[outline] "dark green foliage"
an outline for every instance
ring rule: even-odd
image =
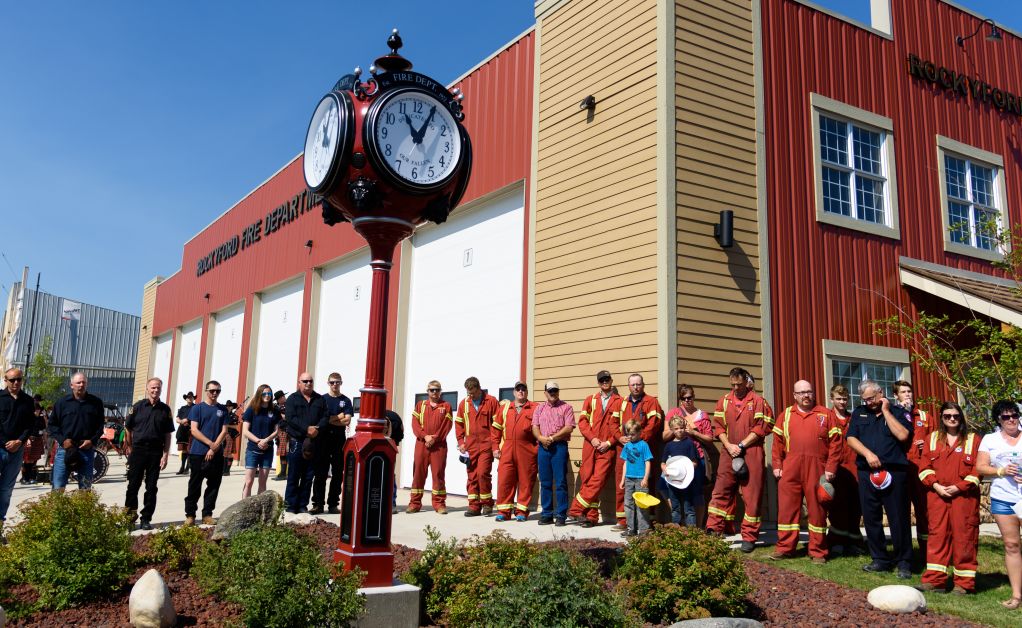
[[[704,617],[739,616],[747,608],[744,598],[752,591],[741,560],[723,541],[696,529],[669,525],[656,527],[650,534],[634,538],[624,551],[622,562],[618,570],[619,588],[629,599],[631,606],[646,622],[670,624],[681,620]]]
[[[219,545],[207,544],[199,551],[190,572],[206,592],[242,606],[245,625],[272,628],[299,627],[329,627],[346,626],[360,615],[364,607],[364,597],[357,592],[362,580],[361,572],[332,571],[310,538],[286,527],[276,526],[260,526],[243,532]]]
[[[617,627],[635,625],[640,623],[626,614],[624,600],[605,586],[596,562],[575,552],[554,549],[541,551],[529,559],[522,577],[516,578],[485,593],[480,602],[480,613],[485,619],[484,625],[529,628],[534,626],[557,627]]]
[[[118,508],[103,505],[94,491],[79,490],[69,493],[53,492],[20,506],[24,517],[8,534],[9,547],[0,557],[0,578],[16,583],[30,583],[39,594],[37,608],[62,610],[119,590],[134,570],[135,558],[131,550],[130,516]]]
[[[193,526],[170,526],[150,536],[148,550],[142,558],[146,563],[160,564],[166,562],[169,569],[174,570],[186,570],[190,567],[201,548],[207,543],[204,531],[200,528]]]
[[[459,626],[621,626],[629,624],[621,602],[614,592],[605,588],[597,563],[576,553],[559,550],[544,550],[529,541],[513,539],[500,530],[459,544],[452,539],[444,541],[435,529],[427,528],[428,547],[403,576],[406,581],[421,587],[427,614],[432,621],[442,625]]]

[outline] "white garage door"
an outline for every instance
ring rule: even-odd
[[[413,236],[406,355],[405,399],[401,400],[401,413],[406,425],[410,425],[415,394],[424,393],[428,380],[439,379],[445,392],[455,392],[462,398],[464,380],[470,376],[478,377],[483,387],[497,398],[500,387],[511,388],[519,376],[521,360],[521,330],[524,215],[522,195],[518,192],[492,201],[463,213],[457,213],[443,225],[425,228]],[[446,477],[448,493],[466,494],[466,466],[459,463],[454,429],[448,438],[449,450]],[[413,447],[405,445],[402,449],[401,486],[411,486]],[[494,491],[496,487],[496,468],[494,464]]]
[[[343,382],[340,391],[353,400],[360,395],[359,390],[364,383],[368,334],[372,272],[369,266],[370,258],[368,251],[323,269],[321,275],[319,313],[316,322],[316,345],[314,374],[317,392],[325,394],[328,389],[327,379],[331,372],[340,372]]]
[[[276,390],[282,390],[289,394],[297,389],[298,363],[303,301],[303,281],[299,279],[267,291],[262,295],[256,334],[256,350],[253,389],[262,384],[268,384]]]
[[[211,334],[209,342],[212,346],[206,349],[210,354],[210,379],[215,379],[221,383],[222,391],[220,396],[223,401],[232,400],[240,404],[242,400],[237,398],[244,317],[244,303],[240,303],[213,315],[210,322]]]
[[[171,357],[173,332],[170,332],[155,339],[155,343],[152,373],[152,377],[160,378],[164,383],[164,389],[163,396],[166,400],[170,394],[168,383],[170,376]],[[171,403],[169,405],[173,406],[175,404]]]
[[[197,390],[196,385],[199,374],[199,359],[202,337],[202,320],[200,319],[185,325],[181,328],[179,340],[180,345],[177,352],[177,359],[174,365],[174,394],[170,398],[176,402],[182,399],[183,395],[190,391],[195,391],[197,398],[197,402],[201,400],[202,394]]]

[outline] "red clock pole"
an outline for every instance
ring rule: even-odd
[[[385,357],[390,274],[394,248],[414,231],[414,223],[391,217],[363,217],[352,220],[353,226],[367,241],[371,250],[372,286],[365,386],[361,389],[360,415],[354,437],[346,442],[344,453],[345,476],[339,545],[335,552],[335,561],[342,562],[348,570],[358,568],[366,573],[363,587],[391,586],[393,579],[393,554],[390,547],[396,447],[383,435],[388,421],[385,415],[387,392],[384,386]]]

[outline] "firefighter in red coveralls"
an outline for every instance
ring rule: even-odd
[[[464,512],[466,517],[472,517],[491,514],[493,503],[491,470],[498,444],[492,437],[491,426],[498,409],[498,402],[493,396],[483,393],[479,380],[475,377],[469,377],[465,382],[466,398],[459,404],[457,415],[454,420],[459,452],[469,454],[467,486],[468,509]]]
[[[913,432],[907,455],[909,463],[908,467],[910,497],[916,522],[917,542],[921,552],[925,555],[928,533],[927,507],[929,490],[920,482],[918,475],[922,468],[920,460],[924,441],[938,427],[934,418],[914,405],[914,392],[911,383],[899,379],[893,385],[896,401],[906,414],[910,415],[913,428]]]
[[[634,373],[628,377],[629,397],[622,402],[619,426],[626,424],[629,420],[635,420],[641,427],[640,437],[649,447],[655,459],[659,459],[662,441],[664,411],[656,398],[645,394],[643,377],[639,374]],[[627,530],[624,506],[624,491],[622,485],[622,479],[624,472],[624,461],[618,454],[615,466],[616,505],[617,529]],[[656,487],[659,476],[659,465],[652,465],[649,486]],[[620,450],[629,439],[619,431],[617,435],[619,445],[615,449]]]
[[[596,376],[601,391],[586,397],[580,415],[578,425],[583,437],[583,449],[579,483],[580,487],[568,511],[570,517],[580,522],[583,527],[591,527],[597,523],[599,514],[599,497],[618,457],[619,444],[622,437],[621,426],[621,414],[622,398],[613,392],[613,380],[609,371],[601,370]]]
[[[748,554],[754,550],[761,526],[760,508],[765,478],[765,457],[763,442],[772,429],[774,421],[771,408],[765,400],[752,390],[754,381],[749,371],[737,366],[729,372],[731,391],[718,401],[712,423],[715,437],[722,443],[724,452],[732,459],[744,457],[749,474],[741,481],[737,478],[728,459],[722,456],[710,502],[707,508],[707,531],[723,535],[728,527],[733,530],[737,503],[737,493],[741,494],[746,509],[741,526],[742,542],[739,550]]]
[[[447,438],[452,426],[452,417],[450,405],[441,400],[441,384],[434,379],[427,386],[428,399],[420,402],[412,412],[412,430],[416,440],[414,454],[412,488],[406,513],[415,513],[420,511],[427,473],[432,472],[432,505],[437,514],[447,514],[446,499],[445,473],[448,449]]]
[[[969,429],[964,412],[956,402],[945,402],[940,409],[940,421],[936,430],[925,439],[921,455],[919,479],[928,490],[929,537],[927,543],[926,566],[919,589],[924,591],[945,590],[949,573],[953,570],[954,593],[963,594],[975,591],[979,529],[980,481],[975,467],[981,439]]]
[[[793,392],[796,404],[785,409],[773,429],[772,463],[774,476],[778,479],[778,540],[771,559],[793,558],[799,535],[799,523],[803,496],[807,504],[809,536],[808,552],[813,563],[824,564],[828,554],[826,545],[827,519],[826,509],[819,499],[817,489],[822,474],[829,483],[835,478],[841,457],[843,445],[842,429],[837,424],[831,412],[827,408],[817,405],[813,387],[808,381],[800,380],[795,383]]]
[[[514,401],[502,400],[491,428],[494,440],[499,448],[495,456],[498,460],[498,487],[496,508],[497,512],[496,521],[502,522],[514,517],[516,521],[523,522],[528,519],[532,490],[537,478],[537,443],[532,430],[532,414],[536,404],[528,400],[528,386],[520,380],[514,387]]]
[[[861,555],[864,551],[864,540],[860,531],[861,507],[858,496],[857,468],[855,462],[857,454],[843,441],[841,455],[836,477],[832,481],[835,491],[835,495],[829,506],[829,527],[827,537],[827,544],[830,556],[845,555]],[[841,428],[842,440],[847,432],[851,414],[849,410],[850,396],[848,389],[840,383],[830,389],[831,413],[837,426]]]

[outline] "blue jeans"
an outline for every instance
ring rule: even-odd
[[[94,467],[95,448],[91,448],[87,450],[78,449],[83,462],[78,471],[78,487],[81,489],[91,489]],[[65,488],[71,471],[65,467],[65,449],[58,446],[52,469],[52,488],[56,490]]]
[[[307,512],[307,508],[310,500],[315,476],[315,469],[314,460],[306,460],[303,456],[302,440],[289,439],[287,479],[284,498],[286,510],[293,513]]]
[[[24,451],[23,447],[12,453],[7,451],[4,447],[0,446],[0,523],[5,520],[7,511],[9,507],[14,488],[15,482],[21,469]]]
[[[705,461],[701,459],[695,468],[695,473],[691,484],[684,489],[679,489],[667,483],[661,475],[658,486],[660,494],[667,496],[672,508],[672,523],[691,527],[696,526],[696,509],[703,504],[703,484],[705,480]]]
[[[569,504],[567,485],[568,443],[564,441],[557,441],[548,448],[539,445],[537,457],[539,478],[541,491],[541,519],[548,520],[552,518],[566,519]],[[554,483],[556,491],[556,512],[552,502],[554,495]]]

